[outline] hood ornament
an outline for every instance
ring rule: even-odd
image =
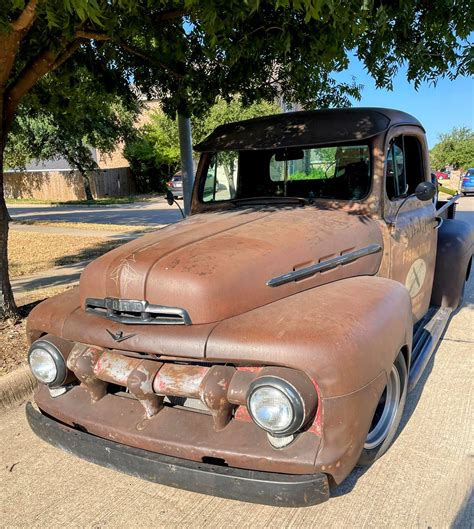
[[[119,331],[113,332],[108,329],[106,329],[107,332],[111,337],[114,341],[119,343],[136,336],[136,334],[124,335],[123,331]]]

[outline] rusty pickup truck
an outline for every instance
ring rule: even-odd
[[[282,506],[306,506],[327,500],[331,487],[341,483],[357,465],[369,465],[383,455],[395,438],[408,392],[415,386],[437,345],[452,314],[462,304],[463,288],[471,270],[474,236],[470,226],[454,218],[456,197],[440,202],[430,176],[428,152],[423,126],[413,117],[401,111],[373,108],[353,108],[288,113],[222,125],[195,148],[200,154],[189,218],[118,247],[95,260],[84,270],[78,287],[37,305],[28,320],[29,364],[39,382],[34,401],[25,408],[29,423],[36,434],[53,445],[98,464],[170,486],[245,501]]]

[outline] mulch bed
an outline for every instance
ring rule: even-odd
[[[26,326],[27,316],[35,306],[45,299],[68,289],[61,286],[61,288],[39,291],[23,297],[18,301],[21,317],[18,321],[9,320],[0,324],[0,376],[4,375],[23,365],[27,365],[27,354],[28,348],[26,336]]]

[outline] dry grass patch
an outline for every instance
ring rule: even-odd
[[[9,236],[9,259],[10,275],[11,279],[46,271],[58,266],[74,264],[81,261],[95,258],[112,249],[124,243],[124,241],[97,237],[82,237],[67,235],[36,233],[11,230]]]
[[[14,221],[15,224],[61,228],[72,229],[78,229],[94,231],[107,231],[128,233],[133,232],[143,232],[152,231],[157,228],[143,225],[122,225],[112,224],[90,223],[54,221],[32,220],[27,221]]]

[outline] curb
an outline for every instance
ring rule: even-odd
[[[23,366],[0,378],[0,410],[9,408],[25,400],[34,390],[37,383],[28,366]]]

